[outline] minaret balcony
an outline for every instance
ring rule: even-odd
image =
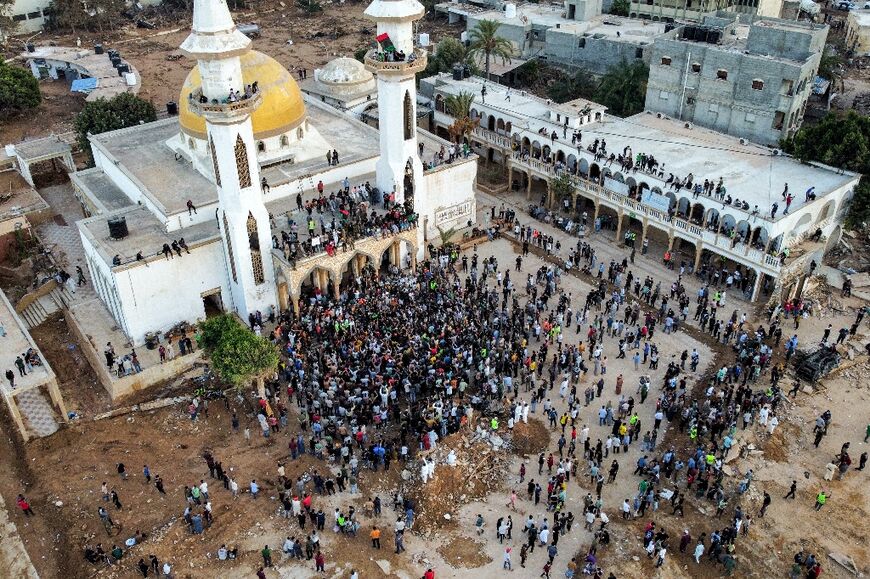
[[[367,53],[364,60],[365,68],[369,71],[377,75],[393,75],[402,76],[415,74],[424,70],[427,65],[427,53],[425,49],[421,48],[415,48],[412,53],[402,60],[396,58],[395,53],[372,50]]]
[[[243,94],[236,100],[225,99],[221,101],[214,99],[209,100],[202,97],[202,90],[198,89],[189,95],[189,107],[190,111],[214,123],[227,123],[248,115],[252,114],[262,102],[262,93],[258,91],[247,97]]]

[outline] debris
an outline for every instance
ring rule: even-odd
[[[836,552],[832,552],[827,555],[831,559],[853,575],[857,576],[861,575],[857,567],[852,558],[844,554]]]

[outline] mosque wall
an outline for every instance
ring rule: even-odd
[[[219,288],[222,297],[224,310],[232,310],[232,295],[229,287],[223,249],[219,238],[191,248],[191,253],[168,260],[162,257],[113,272],[115,283],[123,310],[128,335],[135,345],[143,345],[146,332],[165,331],[181,321],[195,322],[206,317],[202,296]]]
[[[424,174],[425,193],[421,202],[416,205],[424,218],[422,222],[426,224],[427,239],[438,239],[438,228],[445,230],[452,228],[465,228],[468,221],[476,222],[476,204],[474,190],[477,168],[476,158],[468,161],[441,166]]]

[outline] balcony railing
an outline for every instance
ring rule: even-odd
[[[575,188],[583,192],[591,194],[614,205],[623,207],[633,213],[642,215],[663,227],[668,229],[672,228],[698,238],[736,258],[745,261],[750,260],[778,273],[781,268],[780,260],[775,256],[766,254],[743,243],[734,244],[730,238],[723,234],[719,235],[684,219],[669,215],[591,181],[571,175],[571,181]],[[514,154],[512,162],[549,175],[555,174],[553,166],[531,158],[524,159]]]
[[[238,117],[243,114],[251,114],[260,104],[262,100],[261,92],[254,92],[252,96],[231,102],[218,102],[214,100],[206,102],[200,102],[202,94],[201,89],[192,92],[189,98],[189,109],[195,114],[207,117],[214,121],[227,120]]]
[[[365,56],[364,62],[366,69],[375,74],[395,74],[400,75],[413,74],[423,71],[427,65],[427,52],[421,48],[417,48],[404,60],[389,60],[393,53],[381,52],[374,50],[369,51]]]

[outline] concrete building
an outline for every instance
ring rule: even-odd
[[[614,242],[619,243],[630,230],[641,240],[651,237],[687,255],[686,267],[689,273],[705,263],[737,268],[752,281],[746,295],[754,300],[775,290],[788,297],[802,281],[812,259],[821,264],[821,253],[835,246],[841,235],[841,223],[860,176],[818,164],[804,164],[769,149],[700,127],[686,128],[685,124],[648,111],[623,120],[609,115],[596,103],[559,105],[513,90],[489,83],[485,103],[479,98],[483,79],[474,77],[459,82],[446,73],[420,80],[420,92],[433,102],[436,131],[442,131],[454,121],[439,105],[447,95],[468,92],[476,96],[471,114],[481,122],[468,139],[482,158],[505,166],[508,186],[525,191],[530,203],[540,202],[554,208],[558,203],[577,220],[587,212],[589,224],[607,221],[615,232]],[[572,186],[569,195],[557,200],[552,182],[565,175]],[[793,197],[788,213],[784,213],[783,191],[787,186]],[[639,156],[656,160],[654,167],[636,168]],[[694,189],[706,181],[711,185],[708,193]],[[721,195],[710,194],[720,182]]]
[[[726,0],[631,0],[629,16],[633,18],[649,19],[654,21],[673,22],[700,22],[708,12],[721,10],[743,15],[776,18],[795,18],[799,8],[800,0],[738,0],[734,1]]]
[[[854,51],[855,55],[860,56],[870,56],[870,10],[851,10],[847,18],[846,27],[845,44],[847,48]]]
[[[15,0],[12,8],[10,11],[15,26],[14,30],[8,31],[0,31],[0,39],[4,33],[9,34],[31,34],[41,30],[47,19],[50,10],[51,0]],[[163,0],[136,0],[137,3],[144,6],[153,5],[158,5]],[[127,2],[128,6],[133,2]],[[83,0],[83,4],[88,5]]]
[[[602,7],[600,1],[592,0],[588,2],[569,0],[564,6],[537,4],[506,4],[504,10],[483,9],[473,5],[454,3],[439,4],[437,9],[448,13],[451,22],[466,20],[468,30],[474,29],[481,20],[492,20],[501,23],[498,34],[511,42],[519,59],[541,58],[554,63],[584,69],[600,75],[623,62],[632,62],[639,59],[649,64],[653,40],[666,31],[666,25],[662,23],[601,14]]]
[[[703,17],[702,26],[685,25],[657,38],[653,44],[645,106],[647,110],[661,113],[669,117],[764,144],[774,145],[781,139],[793,135],[801,125],[828,32],[826,25],[770,19],[759,20],[750,25],[742,25],[734,14],[720,12]]]
[[[195,0],[192,32],[181,48],[197,61],[180,90],[179,116],[91,136],[94,168],[70,174],[86,219],[77,222],[90,279],[109,316],[135,347],[183,322],[195,322],[216,311],[235,311],[245,320],[251,312],[293,308],[316,289],[339,297],[367,264],[377,269],[388,263],[399,267],[414,262],[439,227],[463,229],[475,216],[473,184],[476,176],[476,156],[461,157],[450,163],[421,163],[419,150],[436,151],[450,143],[417,129],[415,74],[426,67],[426,53],[412,44],[412,24],[424,12],[417,0],[375,0],[367,13],[378,25],[378,34],[387,33],[396,51],[414,58],[388,57],[375,49],[366,56],[365,70],[342,60],[322,82],[358,83],[367,92],[376,76],[379,117],[379,131],[301,91],[292,75],[274,59],[250,48],[251,41],[238,31],[223,0]],[[297,197],[317,197],[320,182],[326,197],[346,185],[351,190],[370,182],[399,202],[410,201],[419,227],[359,236],[348,251],[333,249],[341,224],[340,215],[327,216],[315,235],[308,235],[306,212],[297,210]],[[379,198],[360,196],[357,206],[380,211]],[[324,156],[336,150],[337,162],[327,164]],[[170,250],[174,242],[183,241],[188,250]]]

